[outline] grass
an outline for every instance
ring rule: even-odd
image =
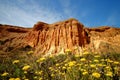
[[[96,53],[90,53],[86,51],[82,52],[84,53],[77,54],[73,54],[70,50],[66,50],[68,51],[65,51],[65,54],[51,55],[44,57],[37,57],[39,58],[34,57],[33,52],[34,51],[30,51],[22,56],[13,59],[7,60],[3,60],[0,65],[0,80],[119,80],[120,78],[120,54],[116,53],[102,54]]]

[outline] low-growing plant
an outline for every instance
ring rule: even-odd
[[[65,50],[67,51],[63,54],[55,55],[51,55],[44,57],[35,58],[33,52],[34,51],[31,51],[24,55],[16,59],[12,59],[4,62],[0,64],[0,80],[119,80],[120,78],[120,60],[118,56],[120,56],[119,54],[107,54],[91,53],[86,51],[81,54],[72,54],[71,50]]]

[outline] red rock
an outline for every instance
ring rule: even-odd
[[[14,26],[8,25],[4,25],[0,24],[0,51],[3,51],[3,53],[9,52],[14,51],[14,52],[24,50],[22,51],[26,51],[26,48],[34,49],[35,51],[35,55],[38,54],[38,55],[43,53],[47,54],[56,53],[60,53],[64,52],[65,49],[71,49],[74,53],[74,48],[78,47],[77,48],[78,52],[80,52],[82,47],[84,47],[93,52],[115,52],[120,52],[120,29],[106,26],[94,28],[85,28],[84,25],[79,22],[75,19],[69,19],[67,20],[51,24],[48,24],[43,22],[39,22],[34,25],[33,28],[25,28]],[[10,53],[6,54],[8,55]]]
[[[68,49],[72,49],[76,46],[82,47],[86,45],[85,44],[89,43],[89,37],[87,36],[85,31],[84,28],[83,24],[79,23],[76,19],[70,19],[68,20],[52,24],[48,24],[41,22],[38,23],[34,25],[33,30],[30,32],[29,33],[27,37],[27,43],[31,46],[36,48],[36,53],[56,53],[61,51],[63,47],[64,50],[70,48]]]

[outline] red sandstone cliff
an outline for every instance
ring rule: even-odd
[[[84,28],[83,24],[79,23],[76,19],[70,19],[68,20],[52,24],[47,24],[42,22],[38,22],[38,23],[34,25],[33,30],[28,33],[27,39],[27,43],[31,46],[36,48],[36,53],[54,53],[61,52],[62,50],[64,51],[66,49],[72,49],[76,46],[77,47],[84,47],[85,45],[89,43],[89,38],[84,29]]]
[[[75,19],[69,19],[67,20],[51,24],[48,24],[43,22],[39,22],[34,25],[33,28],[24,28],[15,26],[5,25],[0,24],[0,51],[5,52],[5,54],[9,55],[7,52],[19,50],[25,51],[28,49],[34,49],[35,53],[35,54],[39,54],[46,53],[44,54],[59,53],[64,52],[64,50],[70,48],[68,49],[74,50],[72,49],[77,48],[79,53],[81,51],[81,47],[84,47],[93,52],[120,52],[120,29],[106,26],[95,28],[87,28],[82,24]],[[1,53],[0,56],[2,55]]]

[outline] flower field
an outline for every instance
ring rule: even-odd
[[[68,51],[65,51],[65,54],[51,55],[44,57],[39,57],[37,58],[33,56],[32,51],[29,52],[23,56],[19,57],[19,58],[3,61],[0,65],[0,80],[120,80],[120,54],[111,53],[107,54],[91,53],[84,51],[83,53],[77,54],[73,54],[70,50],[66,50]]]

